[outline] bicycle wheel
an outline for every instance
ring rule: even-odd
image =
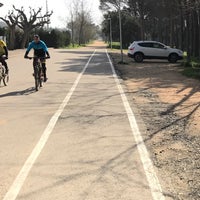
[[[0,68],[0,84],[2,80],[2,83],[3,81],[4,86],[7,86],[7,81],[8,83],[9,78],[7,74],[5,74],[5,67],[1,65]]]
[[[8,74],[4,74],[4,77],[3,82],[6,87],[8,84],[9,79],[9,75]]]
[[[39,85],[39,70],[38,66],[34,66],[34,72],[35,86],[35,90],[38,91]]]
[[[40,66],[38,76],[39,82],[39,86],[42,87],[42,80],[41,76],[42,70]]]
[[[5,77],[2,79],[3,81],[4,86],[8,86],[7,85],[5,78],[7,77]]]
[[[2,70],[1,72],[0,70],[0,85],[2,80],[3,83],[5,87],[7,84],[6,85],[5,75]]]

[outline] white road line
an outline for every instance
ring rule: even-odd
[[[3,200],[15,200],[23,185],[30,171],[36,160],[40,154],[47,141],[53,130],[56,124],[59,117],[63,111],[65,107],[68,103],[76,88],[81,78],[88,66],[92,58],[95,54],[96,50],[95,50],[89,59],[87,63],[84,68],[75,81],[72,87],[67,95],[58,109],[52,117],[49,122],[41,137],[39,141],[33,150],[31,154],[26,161],[24,165],[19,173],[8,191],[5,196]]]
[[[116,73],[113,65],[107,51],[106,52],[107,56],[109,60],[112,70],[114,79],[115,79],[117,86],[123,102],[126,112],[128,116],[129,121],[137,146],[141,161],[142,161],[143,166],[149,185],[153,199],[154,200],[165,200],[165,198],[163,194],[162,189],[157,176],[154,169],[152,162],[149,156],[149,154],[143,140],[142,136],[140,132],[134,115],[126,96]]]

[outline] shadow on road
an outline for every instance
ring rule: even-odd
[[[11,96],[18,96],[25,95],[29,95],[35,92],[35,88],[33,87],[29,88],[28,88],[24,90],[20,91],[16,91],[3,94],[0,95],[0,98]]]

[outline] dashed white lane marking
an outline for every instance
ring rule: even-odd
[[[47,141],[53,130],[56,124],[59,117],[63,111],[65,107],[68,103],[76,88],[81,78],[88,66],[92,58],[95,54],[96,50],[95,50],[89,59],[87,63],[84,68],[75,81],[72,87],[60,106],[56,112],[52,117],[49,122],[41,137],[39,141],[33,150],[31,154],[26,161],[24,165],[19,173],[8,191],[5,196],[3,200],[15,200],[25,181],[30,171],[36,160],[40,154]]]
[[[154,200],[165,200],[165,198],[163,194],[162,189],[157,176],[154,169],[152,162],[149,156],[149,154],[143,140],[142,136],[140,132],[134,115],[126,96],[118,78],[113,65],[107,51],[106,52],[107,56],[109,60],[112,70],[114,79],[115,79],[117,86],[123,102],[129,121],[137,146],[141,161],[142,161],[143,166],[149,185],[153,199]]]

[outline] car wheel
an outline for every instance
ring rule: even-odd
[[[174,53],[173,53],[169,55],[168,61],[171,63],[176,63],[178,59],[178,55]]]
[[[134,56],[134,60],[139,63],[143,61],[144,58],[142,53],[136,53]]]

